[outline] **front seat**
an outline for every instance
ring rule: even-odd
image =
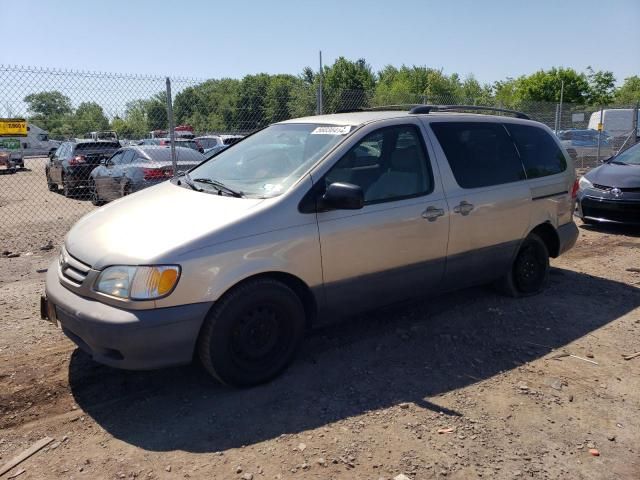
[[[378,178],[365,193],[365,201],[373,201],[391,198],[413,195],[424,190],[423,186],[420,184],[422,177],[422,171],[421,160],[416,146],[411,146],[406,148],[398,149],[392,152],[389,169]]]

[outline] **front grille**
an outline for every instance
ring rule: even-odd
[[[593,187],[598,190],[601,190],[606,192],[610,192],[615,187],[602,185],[600,184],[593,184]],[[640,187],[631,187],[629,188],[620,188],[618,189],[622,192],[629,193],[636,193],[640,192]]]
[[[599,201],[591,199],[587,197],[582,199],[581,206],[583,215],[588,217],[626,223],[640,223],[640,202],[604,201]]]
[[[60,255],[59,265],[62,278],[71,284],[77,287],[80,287],[86,278],[92,266],[85,264],[72,256],[63,248]]]

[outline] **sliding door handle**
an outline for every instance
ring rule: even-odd
[[[462,201],[460,204],[454,207],[454,212],[466,216],[474,209],[474,205],[469,203],[466,201]]]

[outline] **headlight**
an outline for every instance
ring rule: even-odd
[[[591,182],[583,176],[579,178],[579,188],[580,190],[584,190],[588,188],[593,188],[593,186],[592,182]]]
[[[142,266],[138,267],[128,266],[113,266],[105,269],[99,276],[95,286],[95,291],[119,298],[137,300],[152,300],[166,296],[176,287],[180,274],[180,266]]]

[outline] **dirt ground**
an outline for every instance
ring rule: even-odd
[[[15,222],[3,228],[0,249],[21,255],[0,260],[0,466],[44,436],[55,440],[0,479],[25,470],[17,479],[148,479],[204,478],[209,479],[392,479],[402,474],[411,479],[542,478],[555,479],[640,479],[640,357],[626,361],[622,355],[640,351],[640,230],[580,228],[579,242],[571,252],[553,261],[549,288],[539,296],[516,300],[500,296],[488,288],[473,288],[417,303],[375,312],[312,332],[293,366],[273,383],[246,390],[233,390],[217,385],[198,365],[150,372],[120,371],[93,363],[53,326],[39,319],[39,296],[43,289],[44,270],[55,255],[68,226],[92,206],[46,191],[41,160],[28,163],[30,170],[0,177],[0,219],[9,214]],[[14,185],[18,178],[40,190],[30,196]],[[56,247],[41,251],[50,242]]]

